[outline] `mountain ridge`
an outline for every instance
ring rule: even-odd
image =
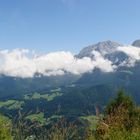
[[[87,57],[91,57],[92,54],[91,53],[93,50],[98,51],[103,55],[106,53],[111,52],[109,51],[114,51],[115,48],[119,46],[122,46],[122,44],[118,43],[117,42],[108,40],[108,41],[99,42],[96,44],[91,45],[82,49],[77,56],[78,58]],[[103,52],[104,49],[105,52]]]
[[[74,75],[69,73],[65,73],[65,75],[57,76],[45,76],[29,78],[18,78],[4,75],[0,77],[0,98],[10,97],[11,99],[11,96],[21,96],[25,94],[26,93],[31,93],[36,91],[43,92],[47,90],[48,89],[60,87],[69,87],[73,84],[75,88],[80,88],[82,89],[94,86],[100,85],[104,85],[108,86],[108,84],[116,88],[124,87],[126,90],[130,89],[130,90],[134,89],[134,86],[136,92],[131,94],[138,94],[139,87],[138,84],[140,81],[136,78],[140,76],[140,75],[138,71],[140,68],[139,62],[135,64],[132,68],[126,65],[121,65],[125,62],[129,61],[130,57],[126,54],[125,53],[120,51],[115,50],[119,47],[125,47],[121,44],[113,41],[103,41],[105,42],[100,42],[94,45],[91,45],[88,49],[88,47],[82,49],[81,52],[75,57],[78,59],[85,57],[90,57],[94,64],[94,55],[92,52],[93,50],[101,54],[102,55],[98,57],[108,61],[112,65],[119,66],[114,71],[110,72],[105,72],[101,71],[99,67],[95,67],[95,69],[89,72],[79,75]],[[82,54],[82,50],[90,49],[88,53]],[[104,61],[101,60],[101,66],[104,65]],[[105,52],[101,53],[103,48]],[[135,78],[136,82],[133,81]],[[90,54],[89,56],[86,54]]]

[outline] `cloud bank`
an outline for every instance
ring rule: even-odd
[[[122,61],[122,65],[125,65],[130,67],[134,66],[137,61],[140,61],[140,48],[133,46],[122,46],[124,47],[119,47],[118,46],[117,51],[120,51],[126,54],[129,58],[123,62]]]
[[[94,51],[92,53],[94,54],[94,58],[92,61],[91,58],[85,57],[81,59],[75,58],[75,57],[72,53],[68,52],[56,52],[45,54],[38,56],[36,55],[38,54],[34,54],[28,50],[22,49],[15,49],[11,51],[7,50],[1,50],[0,53],[0,74],[3,74],[9,76],[21,77],[23,78],[32,77],[37,73],[48,76],[55,75],[62,75],[66,72],[78,75],[87,72],[91,72],[94,68],[98,68],[105,72],[108,72],[113,71],[114,67],[110,61],[103,58],[98,52]]]
[[[92,59],[88,57],[80,58],[76,58],[72,53],[68,52],[61,51],[45,54],[39,55],[32,52],[26,49],[15,49],[10,51],[8,50],[0,50],[0,74],[2,74],[8,76],[18,77],[25,78],[32,77],[37,73],[45,76],[49,76],[64,75],[65,73],[69,73],[77,75],[80,75],[87,72],[92,72],[95,68],[99,68],[101,71],[106,72],[112,72],[116,70],[119,66],[134,66],[137,61],[140,61],[140,48],[132,46],[122,46],[116,48],[116,51],[125,53],[128,57],[128,58],[119,65],[117,66],[112,62],[104,57],[100,52],[94,50],[91,52],[93,56]]]

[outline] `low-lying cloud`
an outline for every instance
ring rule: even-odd
[[[98,68],[102,70],[100,71],[108,72],[113,71],[114,67],[110,61],[103,58],[98,52],[94,51],[93,50],[94,58],[92,61],[91,58],[85,57],[81,59],[76,58],[72,53],[68,52],[60,51],[62,52],[56,52],[45,54],[38,56],[37,55],[32,53],[28,50],[22,49],[15,49],[11,51],[7,50],[4,50],[0,51],[0,74],[3,74],[9,76],[21,77],[23,78],[32,77],[37,73],[48,76],[55,75],[62,75],[66,72],[78,75],[83,73],[90,72],[95,68]]]
[[[92,59],[88,57],[80,58],[76,58],[72,53],[68,52],[61,51],[45,54],[39,55],[25,49],[15,49],[10,51],[8,50],[1,50],[0,53],[0,74],[6,75],[7,76],[20,77],[25,78],[32,77],[37,73],[45,76],[49,76],[64,75],[65,73],[69,73],[77,75],[80,75],[84,73],[91,72],[96,68],[97,68],[104,72],[112,72],[116,70],[119,66],[134,66],[136,62],[140,60],[140,48],[132,46],[120,46],[122,47],[117,47],[116,50],[117,51],[125,53],[128,57],[129,58],[124,61],[123,61],[121,65],[117,66],[112,62],[104,57],[100,52],[94,50],[91,52],[93,56],[93,58]]]
[[[130,66],[130,67],[135,65],[136,62],[140,60],[140,48],[133,46],[124,46],[122,47],[118,47],[117,50],[122,52],[126,54],[129,58],[129,59],[124,62],[123,61],[123,65]]]

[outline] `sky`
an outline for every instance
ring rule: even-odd
[[[70,51],[74,53],[78,53],[83,47],[96,43],[100,41],[111,40],[119,42],[126,44],[131,44],[135,40],[140,38],[140,12],[139,10],[140,0],[0,0],[0,50],[7,49],[11,50],[17,48],[23,48],[33,50],[40,52],[66,51]]]

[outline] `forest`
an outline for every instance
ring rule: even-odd
[[[17,116],[12,119],[8,117],[1,114],[0,119],[0,140],[119,140],[140,140],[140,107],[133,101],[132,97],[126,94],[123,90],[119,90],[116,97],[110,100],[101,113],[96,105],[95,111],[95,115],[90,115],[86,116],[84,115],[76,118],[76,117],[59,116],[55,115],[51,118],[47,119],[48,118],[42,119],[43,114],[39,112],[34,115],[29,115],[27,120],[27,116],[23,113],[19,111]]]

